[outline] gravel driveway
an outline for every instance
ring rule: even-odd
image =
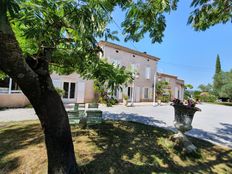
[[[203,104],[196,106],[202,109],[201,113],[197,111],[193,120],[193,129],[187,133],[196,137],[210,141],[216,144],[224,145],[232,148],[232,107],[228,106],[217,105],[211,104]],[[127,107],[119,105],[112,107],[100,107],[100,109],[104,111],[103,114],[104,119],[123,120],[134,121],[144,123],[150,125],[155,125],[160,127],[164,127],[173,130],[175,130],[173,126],[174,112],[174,108],[168,105],[152,107],[150,103],[146,105],[141,105],[133,107]],[[6,110],[0,111],[0,122],[16,121],[38,119],[33,109],[10,109]]]

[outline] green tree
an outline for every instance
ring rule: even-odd
[[[232,100],[232,84],[230,81],[230,83],[223,85],[221,91],[220,92],[220,96],[226,98],[230,98],[228,99]]]
[[[184,89],[184,99],[186,100],[190,98],[191,98],[192,94],[192,91],[189,90],[193,89],[193,86],[190,84],[185,84],[184,87],[185,91]]]
[[[52,81],[49,75],[51,71],[68,74],[72,72],[77,72],[83,77],[89,79],[99,79],[114,87],[114,82],[110,81],[109,75],[104,74],[100,68],[109,66],[100,60],[98,55],[101,50],[97,46],[96,38],[108,37],[112,39],[115,33],[108,30],[106,25],[113,20],[110,15],[116,6],[121,7],[126,13],[125,19],[122,24],[123,32],[126,35],[125,40],[139,41],[148,32],[152,42],[162,42],[163,34],[166,26],[165,22],[165,14],[177,8],[176,4],[178,0],[158,0],[160,1],[140,0],[135,1],[121,0],[106,1],[98,0],[28,0],[0,0],[0,69],[18,83],[22,91],[29,99],[39,118],[44,131],[48,158],[48,173],[79,173],[76,163],[68,118],[60,97],[53,86]],[[203,30],[212,25],[217,23],[230,21],[231,17],[231,1],[221,0],[214,1],[211,7],[212,10],[204,10],[203,5],[208,7],[211,2],[200,0],[193,0],[192,6],[196,6],[200,5],[199,10],[195,12],[189,22],[194,24],[193,27]],[[203,19],[207,19],[206,25]],[[213,10],[217,11],[212,15]]]
[[[216,62],[216,67],[215,74],[218,74],[222,72],[221,68],[221,64],[219,55],[217,55]]]
[[[207,85],[202,84],[197,87],[202,91],[200,92],[205,92],[212,93],[213,92],[213,88],[211,84],[207,84]]]
[[[131,39],[137,41],[142,38],[145,33],[149,32],[153,42],[161,42],[165,25],[165,18],[163,13],[169,13],[173,7],[175,0],[165,1],[160,5],[153,2],[117,0],[113,1],[71,0],[29,0],[25,1],[7,0],[0,0],[0,69],[18,83],[21,89],[30,101],[40,120],[44,132],[48,158],[48,173],[79,173],[75,158],[68,117],[60,97],[54,87],[50,75],[51,70],[59,73],[68,74],[72,72],[77,72],[83,77],[89,79],[96,79],[100,82],[105,83],[113,88],[118,82],[123,83],[123,79],[128,77],[121,68],[109,68],[108,64],[100,60],[98,55],[101,50],[97,45],[97,38],[106,37],[113,38],[114,33],[107,29],[107,24],[112,20],[110,14],[116,5],[128,12],[123,25],[124,32],[127,40]],[[112,73],[115,69],[119,72],[120,76],[116,83],[111,79]]]
[[[163,96],[166,91],[167,93],[167,90],[169,83],[165,81],[158,81],[156,84],[156,98],[159,99]]]
[[[222,23],[224,24],[228,22],[232,22],[232,1],[230,0],[192,0],[191,7],[195,8],[190,15],[188,20],[188,24],[192,24],[193,28],[198,31],[200,30],[203,31],[209,28],[210,27],[220,23]]]
[[[230,98],[231,101],[232,98],[232,92],[231,94],[232,90],[231,91],[232,87],[231,89],[232,85],[232,70],[228,72],[224,72],[223,75],[223,84],[219,93],[219,96],[225,98]]]
[[[221,67],[220,58],[218,54],[216,60],[215,73],[213,79],[213,88],[215,95],[219,97],[219,94],[221,89],[223,85],[223,73],[221,69]]]

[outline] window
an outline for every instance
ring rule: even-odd
[[[75,97],[75,95],[76,83],[66,82],[63,83],[63,88],[65,92],[63,96],[63,98],[68,99],[74,99]]]
[[[166,77],[165,76],[165,81],[169,83],[170,81],[170,79]]]
[[[145,77],[146,79],[150,79],[151,74],[151,70],[150,66],[147,66],[145,70]]]
[[[68,98],[69,82],[68,84],[68,82],[64,82],[63,88],[65,92],[63,98]]]
[[[112,59],[112,63],[116,66],[120,66],[120,61],[116,59]]]
[[[73,98],[71,99],[75,98],[75,83],[71,83],[70,92],[70,98]]]
[[[127,94],[129,99],[131,99],[133,94],[133,88],[132,87],[128,87],[128,93]]]
[[[144,88],[144,99],[148,99],[149,88],[148,90],[148,88]]]

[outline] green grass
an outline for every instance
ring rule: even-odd
[[[173,133],[169,131],[159,128],[131,122],[113,122],[109,121],[101,125],[95,126],[87,130],[82,130],[78,128],[72,129],[74,145],[78,164],[79,164],[83,173],[88,174],[144,174],[167,173],[175,174],[184,173],[214,173],[227,174],[232,172],[232,150],[220,147],[199,139],[190,138],[198,148],[198,153],[194,156],[187,156],[174,149],[174,145],[170,138]],[[23,122],[0,123],[0,174],[11,173],[46,173],[47,166],[46,153],[42,132],[39,123],[34,121]]]
[[[216,102],[215,104],[223,105],[228,106],[232,106],[232,103],[230,102]]]

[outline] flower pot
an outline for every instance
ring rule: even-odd
[[[123,103],[126,107],[128,104],[128,100],[123,99]]]
[[[184,147],[183,148],[189,153],[194,152],[196,151],[196,147],[192,144],[184,134],[187,130],[188,131],[192,129],[192,122],[196,111],[201,111],[199,108],[195,107],[191,107],[186,105],[180,104],[172,104],[175,110],[175,114],[174,125],[175,127],[178,131],[178,133],[174,135],[174,139],[176,139],[181,140]]]

